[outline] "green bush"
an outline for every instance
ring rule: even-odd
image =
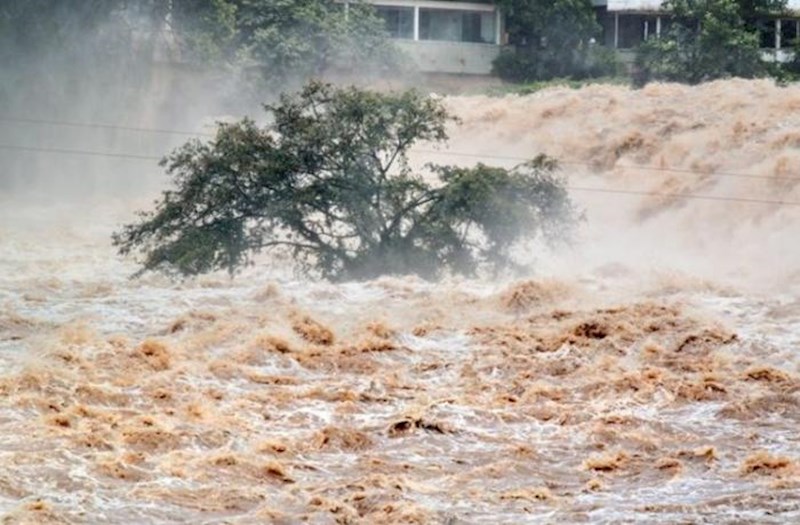
[[[254,1],[241,1],[238,10],[238,36],[236,40],[240,62],[254,66],[260,72],[262,83],[269,89],[301,86],[307,79],[320,77],[332,72],[355,71],[362,77],[389,73],[405,67],[404,58],[389,39],[385,29],[385,23],[369,4],[353,3],[346,12],[341,3],[331,0],[286,0]]]
[[[506,28],[509,36],[509,43],[515,47],[501,54],[494,64],[494,72],[505,80],[516,82],[542,81],[557,78],[579,79],[617,74],[619,70],[614,54],[591,44],[600,31],[591,0],[497,0],[497,4],[507,16]]]
[[[517,53],[515,50],[507,49],[500,53],[493,63],[493,73],[502,79],[507,81],[521,83],[532,82],[541,78],[541,69],[537,57],[531,53]]]
[[[727,77],[739,77],[750,78],[768,75],[770,68],[761,58],[758,33],[754,26],[747,23],[759,15],[782,9],[786,2],[775,0],[757,0],[745,3],[734,0],[667,0],[664,5],[674,16],[669,30],[662,34],[660,39],[650,39],[638,48],[634,66],[634,85],[642,85],[652,80],[676,81],[692,84]]]
[[[592,78],[616,76],[622,73],[623,68],[614,51],[600,46],[592,46],[585,50],[576,50],[571,53],[569,59],[565,61],[563,53],[554,54],[547,50],[524,49],[516,50],[503,50],[493,63],[493,72],[503,80],[519,83],[525,83],[566,78],[576,80]]]

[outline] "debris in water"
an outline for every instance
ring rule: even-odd
[[[145,360],[151,368],[157,371],[162,371],[170,368],[172,359],[169,351],[166,345],[162,342],[148,339],[143,342],[136,350],[135,355]]]
[[[779,456],[773,455],[765,451],[759,451],[745,459],[741,469],[743,474],[772,474],[789,469],[794,463],[790,458],[783,456]]]
[[[613,472],[624,468],[629,459],[626,453],[620,451],[620,452],[595,455],[592,456],[584,462],[584,467],[589,470],[604,472]]]
[[[310,317],[305,315],[301,315],[296,317],[292,324],[293,330],[305,340],[315,344],[326,346],[331,345],[334,341],[334,335],[331,330]]]
[[[514,313],[521,313],[527,311],[536,306],[543,306],[552,307],[554,303],[561,301],[570,296],[572,291],[563,281],[553,280],[544,280],[542,281],[526,281],[513,285],[501,293],[499,297],[501,303],[504,309]]]

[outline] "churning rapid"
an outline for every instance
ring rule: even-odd
[[[800,522],[800,363],[796,351],[800,330],[798,226],[800,222],[800,90],[760,81],[723,81],[700,86],[652,85],[638,91],[616,86],[552,89],[524,97],[449,97],[445,103],[461,120],[447,149],[416,148],[414,162],[513,164],[541,152],[557,157],[586,216],[580,239],[569,251],[536,255],[537,274],[502,283],[453,279],[434,284],[406,277],[337,285],[294,279],[286,261],[271,261],[234,280],[214,275],[176,284],[154,274],[130,281],[135,264],[116,258],[108,236],[152,195],[126,193],[46,205],[7,194],[0,204],[0,502],[5,523],[551,523]]]

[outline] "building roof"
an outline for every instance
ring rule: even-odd
[[[609,11],[641,10],[652,11],[659,10],[664,0],[593,0],[593,4],[597,6],[606,6]]]
[[[608,11],[659,11],[664,0],[592,0],[593,5],[598,6],[603,6],[607,7]],[[800,0],[787,0],[787,6],[790,11],[800,12]]]

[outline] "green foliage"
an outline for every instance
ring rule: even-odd
[[[760,55],[758,34],[751,23],[757,15],[782,10],[786,2],[774,0],[739,2],[735,0],[667,0],[663,7],[674,15],[670,29],[661,35],[661,39],[650,39],[637,50],[635,82],[640,85],[652,80],[678,81],[693,84],[709,80],[734,76],[749,78],[767,75],[768,69]]]
[[[739,10],[739,14],[744,20],[749,21],[753,20],[757,17],[785,13],[787,9],[787,0],[738,0],[736,3]]]
[[[520,241],[540,237],[552,241],[566,238],[576,216],[561,179],[554,174],[555,163],[544,156],[511,170],[480,165],[470,168],[433,165],[427,178],[409,168],[407,153],[416,142],[445,142],[449,116],[438,100],[415,93],[385,94],[351,88],[338,90],[324,84],[310,83],[298,95],[282,97],[279,104],[265,107],[271,113],[272,124],[261,129],[250,120],[220,126],[216,138],[209,143],[190,141],[163,161],[176,187],[166,192],[154,211],[142,214],[138,223],[127,225],[113,237],[122,255],[137,252],[142,256],[143,270],[164,270],[189,275],[221,269],[234,273],[261,250],[288,250],[303,271],[331,279],[367,278],[386,273],[415,273],[432,279],[444,271],[472,274],[482,269],[497,271],[513,264],[512,250]]]
[[[613,50],[594,45],[584,48],[573,50],[566,60],[562,53],[554,54],[547,50],[525,49],[503,50],[493,63],[493,72],[504,80],[519,83],[543,82],[555,79],[566,79],[579,80],[604,77],[612,77],[622,74],[623,68]]]
[[[600,77],[578,80],[566,78],[558,78],[545,81],[539,81],[517,84],[508,84],[498,87],[493,87],[486,90],[482,93],[492,96],[502,97],[512,94],[522,96],[532,94],[546,89],[555,88],[561,88],[580,89],[589,85],[599,85],[597,84],[609,85],[628,86],[630,83],[630,78],[623,76],[610,76],[606,77]]]
[[[502,53],[494,64],[495,72],[503,79],[518,82],[527,82],[567,77],[578,78],[612,75],[618,73],[619,67],[614,54],[590,44],[591,39],[597,36],[600,30],[590,0],[499,0],[498,4],[507,14],[509,39],[515,50]]]
[[[507,29],[512,45],[546,46],[553,48],[554,52],[564,52],[578,48],[593,36],[597,35],[600,30],[590,0],[497,0],[496,4],[507,14]]]
[[[352,3],[346,11],[342,4],[329,0],[276,0],[269,2],[258,0],[238,0],[237,18],[239,55],[261,66],[265,79],[273,84],[293,79],[306,79],[321,75],[331,70],[358,70],[363,75],[372,70],[383,72],[400,64],[400,57],[387,38],[383,22],[369,5]]]
[[[346,12],[342,3],[332,0],[139,0],[3,0],[0,4],[0,61],[6,78],[0,78],[0,91],[10,84],[8,71],[24,69],[27,63],[39,65],[60,82],[69,83],[70,70],[89,78],[108,73],[117,78],[134,69],[131,63],[152,60],[157,46],[169,41],[170,50],[179,49],[181,60],[199,64],[228,64],[245,65],[262,87],[275,88],[332,72],[357,71],[362,76],[371,71],[380,74],[403,67],[402,55],[390,44],[382,21],[368,4],[352,3]],[[31,83],[27,77],[16,84]]]
[[[177,36],[186,56],[191,60],[201,63],[210,63],[219,62],[233,57],[233,50],[234,40],[237,34],[237,5],[225,0],[173,0],[170,11],[165,11],[164,15],[169,14],[171,28]]]
[[[174,0],[169,11],[172,31],[189,59],[203,63],[223,61],[244,64],[254,75],[261,87],[274,88],[283,87],[334,71],[357,70],[362,74],[372,70],[382,73],[388,69],[401,67],[401,57],[391,44],[385,32],[384,24],[370,5],[353,2],[346,11],[343,4],[332,0]],[[149,0],[136,0],[141,3]]]
[[[770,76],[776,79],[776,83],[787,84],[792,82],[796,82],[800,80],[800,39],[796,39],[787,43],[786,47],[790,47],[792,53],[788,61],[784,63],[774,62],[768,65],[770,69]]]

